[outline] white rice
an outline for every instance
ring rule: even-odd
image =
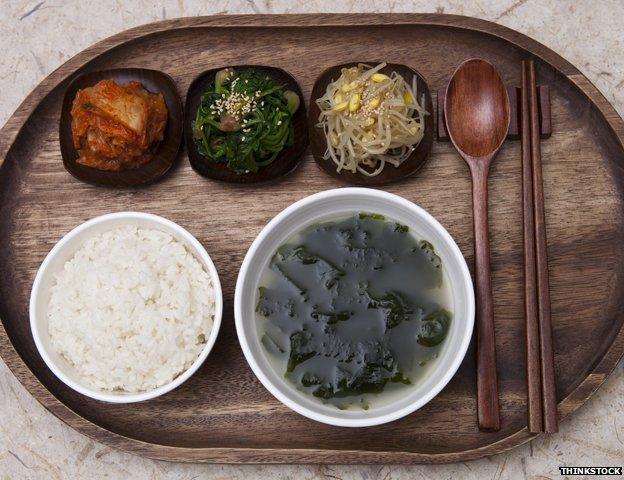
[[[56,277],[56,282],[52,288],[48,312],[49,334],[53,349],[71,364],[88,385],[101,391],[122,391],[132,393],[149,391],[168,383],[190,367],[204,347],[212,328],[215,307],[212,280],[200,263],[183,244],[168,234],[157,230],[132,227],[121,227],[102,233],[87,240]]]

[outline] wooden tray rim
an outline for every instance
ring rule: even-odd
[[[465,16],[442,14],[389,14],[344,14],[224,15],[174,19],[147,24],[127,30],[103,40],[77,54],[46,77],[25,99],[0,131],[0,167],[25,123],[43,99],[78,70],[100,55],[138,38],[176,29],[201,28],[287,27],[302,28],[341,26],[427,25],[471,30],[502,39],[530,52],[569,78],[583,94],[587,96],[604,117],[620,144],[624,146],[624,121],[601,93],[578,69],[552,50],[523,34],[493,22]],[[187,448],[148,443],[117,434],[92,423],[64,405],[43,386],[17,353],[0,320],[0,356],[18,380],[44,407],[72,428],[110,447],[160,460],[194,462],[229,463],[301,463],[364,464],[387,463],[391,464],[442,463],[471,460],[503,452],[537,437],[525,428],[497,442],[479,448],[444,454],[429,454],[409,452],[391,452],[356,450],[229,448]],[[624,355],[624,327],[622,327],[606,353],[593,370],[558,406],[559,418],[563,419],[580,407],[606,379]]]

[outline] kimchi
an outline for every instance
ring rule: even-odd
[[[162,140],[167,121],[168,114],[163,95],[150,93],[139,82],[133,81],[121,86],[112,80],[102,80],[94,86],[79,90],[74,100],[71,112],[72,118],[72,131],[73,143],[79,154],[77,163],[102,170],[113,171],[137,168],[152,160],[158,143]]]

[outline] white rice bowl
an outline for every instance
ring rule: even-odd
[[[136,393],[150,391],[169,383],[189,368],[202,352],[211,333],[215,314],[215,290],[210,276],[185,245],[168,233],[156,229],[121,226],[88,238],[56,275],[51,289],[47,314],[49,338],[52,349],[74,368],[86,385],[101,391]]]

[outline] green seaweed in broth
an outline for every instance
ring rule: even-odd
[[[441,261],[430,242],[413,237],[408,227],[373,213],[361,213],[314,225],[295,235],[279,248],[262,274],[256,305],[258,332],[273,367],[297,388],[339,408],[369,408],[415,384],[438,355],[451,323],[448,294]]]

